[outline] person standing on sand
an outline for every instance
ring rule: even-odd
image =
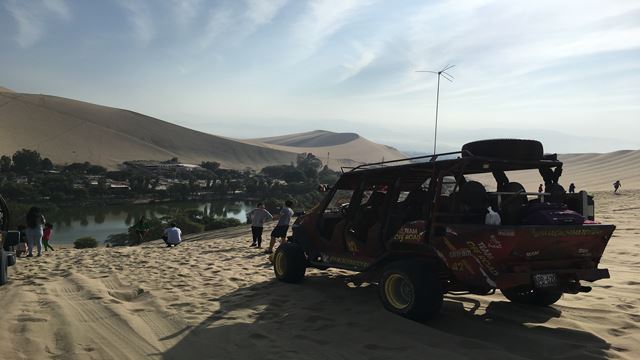
[[[146,234],[150,229],[150,225],[146,220],[145,216],[143,215],[142,215],[133,227],[136,233],[137,237],[137,243],[138,245],[142,243],[144,241],[144,237]]]
[[[172,247],[176,246],[180,244],[182,240],[181,237],[181,229],[179,229],[175,223],[171,223],[169,228],[166,228],[164,231],[163,239],[168,247]]]
[[[576,188],[574,183],[571,183],[569,186],[569,193],[575,193],[575,188]]]
[[[288,200],[285,203],[285,207],[282,208],[279,219],[277,224],[274,228],[271,233],[271,237],[269,247],[264,253],[271,254],[277,238],[281,238],[280,243],[286,242],[286,236],[290,223],[291,218],[293,215],[293,211],[290,207],[293,205],[292,201]]]
[[[262,235],[264,223],[273,219],[273,217],[264,207],[264,203],[258,203],[256,208],[251,211],[247,216],[251,219],[252,239],[252,244],[249,246],[253,247],[257,246],[259,248],[261,247],[262,239]]]
[[[616,180],[615,184],[614,182],[613,185],[614,189],[614,193],[617,193],[618,189],[621,187],[621,183],[620,180]]]
[[[34,245],[37,245],[37,256],[41,256],[42,250],[43,224],[47,223],[39,208],[35,207],[31,207],[26,216],[27,227],[25,231],[27,239],[28,245],[28,253],[27,257],[33,257],[33,249]]]
[[[53,226],[51,223],[45,223],[44,229],[43,232],[43,238],[42,236],[43,241],[44,251],[49,251],[46,249],[51,249],[51,251],[54,251],[53,247],[49,244],[50,237],[52,232]]]

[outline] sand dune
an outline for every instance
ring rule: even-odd
[[[271,164],[287,164],[295,160],[296,154],[244,143],[192,130],[137,113],[53,96],[11,93],[3,92],[0,96],[0,154],[11,154],[21,148],[35,149],[56,163],[65,163],[85,161],[113,168],[124,161],[138,159],[166,160],[175,156],[184,162],[219,161],[223,167],[241,169],[250,167],[258,169]]]
[[[305,152],[312,153],[321,159],[325,165],[329,158],[329,166],[334,169],[338,169],[342,166],[354,166],[363,163],[367,163],[378,162],[382,160],[393,160],[406,158],[406,156],[399,151],[391,147],[373,142],[356,134],[350,133],[336,133],[320,130],[310,132],[293,134],[267,138],[247,140],[247,142],[284,151],[297,152]]]
[[[426,324],[409,321],[385,311],[378,302],[376,285],[352,286],[350,272],[335,270],[311,270],[302,284],[292,285],[274,281],[270,263],[265,255],[249,247],[250,230],[245,226],[196,235],[178,248],[166,249],[157,242],[134,248],[74,250],[62,249],[41,258],[22,259],[10,272],[13,278],[9,284],[0,288],[0,332],[0,352],[5,359],[205,359],[423,359],[427,356],[436,359],[600,359],[604,358],[635,359],[640,358],[640,259],[639,228],[636,215],[640,202],[640,192],[624,191],[618,196],[605,192],[596,194],[599,221],[614,222],[618,227],[603,257],[602,266],[610,269],[612,277],[595,283],[592,293],[566,296],[550,308],[534,308],[510,303],[498,293],[491,296],[447,296],[441,317]]]
[[[623,189],[640,189],[640,150],[624,150],[615,152],[600,154],[595,153],[589,154],[567,154],[558,156],[563,163],[563,172],[559,182],[566,190],[572,181],[576,186],[577,190],[598,191],[613,190],[612,184],[617,180],[621,181]],[[537,191],[539,185],[543,182],[541,177],[537,171],[518,171],[507,174],[510,180],[520,182],[530,192]],[[472,177],[491,188],[495,188],[495,181],[491,175],[474,176]]]

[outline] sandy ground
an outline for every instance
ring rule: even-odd
[[[640,191],[619,194],[597,193],[597,206],[600,221],[616,223],[618,228],[605,253],[601,267],[609,268],[613,278],[596,282],[590,294],[566,295],[550,308],[534,308],[510,303],[499,294],[491,296],[447,296],[441,317],[425,324],[410,321],[386,312],[378,301],[376,285],[357,287],[349,285],[349,272],[311,270],[303,284],[291,285],[274,281],[268,258],[257,249],[249,248],[249,228],[241,227],[194,236],[178,248],[165,249],[158,242],[135,248],[75,250],[63,249],[39,258],[21,259],[16,267],[10,269],[12,281],[0,289],[0,359],[395,359],[504,359],[559,359],[640,358],[640,223],[636,217],[640,206]]]

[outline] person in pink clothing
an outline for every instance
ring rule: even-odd
[[[43,230],[43,235],[42,240],[43,238],[43,245],[44,251],[49,251],[46,249],[51,249],[51,251],[54,251],[53,247],[49,244],[49,241],[52,233],[53,225],[50,223],[46,223]]]

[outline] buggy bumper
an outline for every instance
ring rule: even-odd
[[[532,284],[534,275],[541,274],[556,274],[564,283],[575,282],[582,280],[592,282],[610,277],[608,269],[559,269],[555,270],[526,272],[512,273],[504,273],[497,277],[495,280],[497,287],[503,289],[519,286]]]

